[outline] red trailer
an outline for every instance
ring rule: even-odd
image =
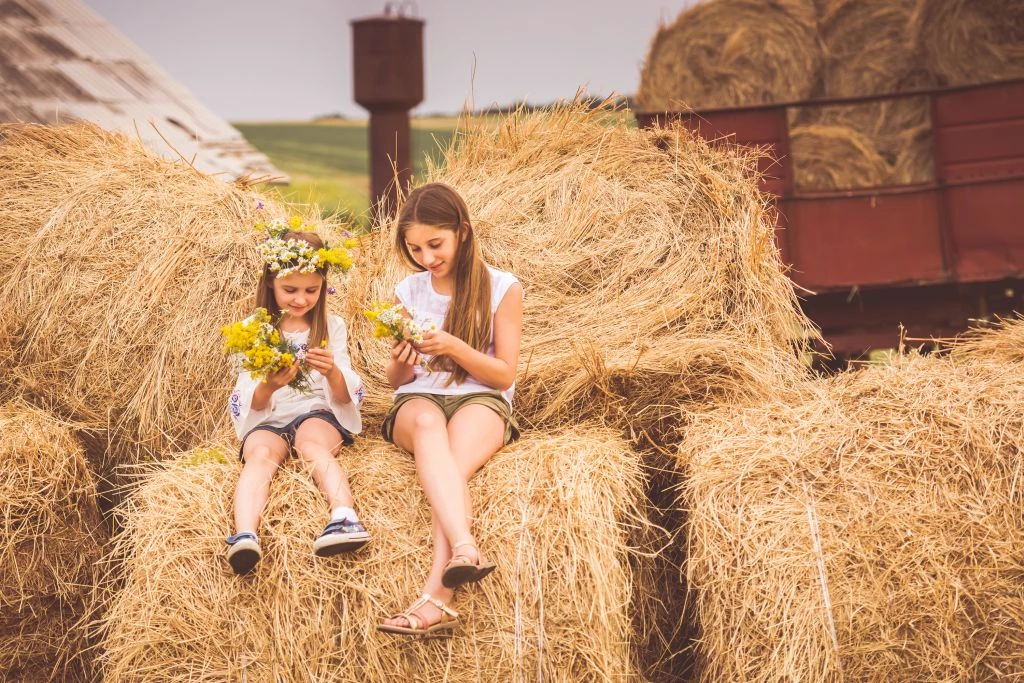
[[[777,244],[796,284],[812,292],[802,301],[806,314],[818,324],[838,357],[856,356],[868,349],[896,347],[901,324],[910,338],[947,337],[964,331],[973,321],[1024,310],[1024,79],[989,84],[887,96],[822,100],[740,108],[664,113],[637,113],[638,125],[651,126],[676,119],[705,138],[770,148],[770,155],[761,159],[765,190],[775,196],[779,212]],[[929,97],[936,180],[923,184],[836,191],[797,191],[794,186],[787,114],[789,108],[864,103],[911,95]]]

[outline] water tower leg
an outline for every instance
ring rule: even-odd
[[[400,191],[406,192],[413,175],[411,165],[411,140],[410,119],[408,110],[371,111],[369,130],[370,167],[371,177],[371,204],[375,218],[387,216],[396,207]]]

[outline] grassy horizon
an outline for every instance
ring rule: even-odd
[[[237,122],[233,124],[253,146],[265,154],[275,166],[291,178],[289,186],[270,186],[289,202],[318,205],[322,215],[344,214],[359,222],[368,220],[369,195],[368,119],[324,119],[314,121]],[[442,150],[449,144],[458,121],[457,117],[432,117],[421,120],[412,119],[412,152],[414,174],[420,175],[425,171],[425,157],[440,158]]]

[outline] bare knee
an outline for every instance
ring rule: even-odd
[[[304,462],[313,463],[320,461],[333,459],[334,452],[330,446],[313,439],[306,439],[304,440],[296,440],[295,445],[295,451]]]
[[[415,416],[413,426],[414,430],[419,433],[427,433],[435,431],[443,425],[439,415],[432,412],[421,412]]]
[[[274,471],[280,465],[279,458],[275,457],[271,450],[268,446],[258,445],[244,453],[243,461],[246,468]]]

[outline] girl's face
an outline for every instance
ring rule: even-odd
[[[292,273],[286,276],[274,278],[272,284],[274,298],[282,312],[293,317],[301,317],[310,312],[321,296],[324,279],[319,273]]]
[[[407,248],[415,261],[438,278],[445,278],[453,274],[459,242],[459,237],[456,231],[418,223],[414,223],[405,230],[404,238]]]

